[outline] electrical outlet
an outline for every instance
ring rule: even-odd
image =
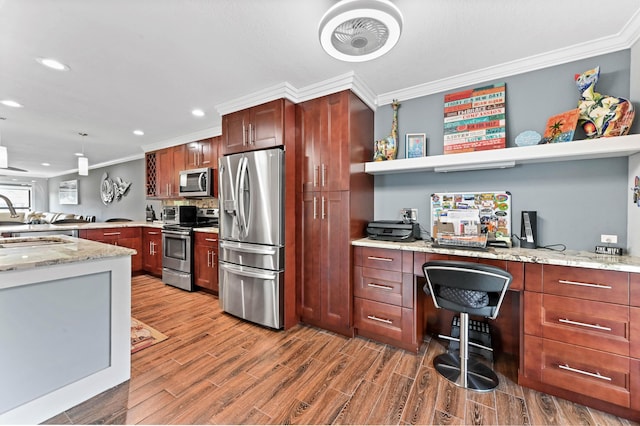
[[[418,210],[414,208],[403,208],[400,213],[403,221],[408,221],[417,222],[417,218]]]
[[[604,243],[612,244],[616,244],[618,240],[616,235],[601,234],[601,242]]]

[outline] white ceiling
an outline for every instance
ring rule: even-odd
[[[0,100],[12,99],[22,104],[23,108],[0,107],[2,145],[8,148],[9,166],[26,169],[28,173],[0,170],[1,175],[48,177],[75,171],[78,165],[74,152],[84,151],[93,167],[140,157],[147,150],[220,134],[221,114],[284,95],[296,102],[350,86],[372,106],[387,104],[393,97],[402,100],[630,47],[640,36],[640,1],[622,0],[607,3],[595,0],[392,0],[404,14],[404,28],[399,42],[393,50],[381,58],[366,63],[344,63],[331,58],[319,47],[317,22],[336,0],[0,0]],[[65,72],[49,70],[35,61],[39,57],[54,57],[72,68]],[[189,112],[196,107],[205,110],[206,116],[198,119]],[[132,135],[133,129],[144,129],[144,137]]]

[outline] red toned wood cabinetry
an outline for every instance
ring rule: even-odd
[[[221,137],[218,136],[189,143],[185,145],[185,169],[210,168],[218,168],[218,151]]]
[[[162,238],[161,229],[157,228],[152,228],[142,227],[142,268],[145,272],[158,277],[162,276]]]
[[[142,236],[140,227],[115,227],[113,228],[87,229],[79,231],[79,237],[86,239],[129,248],[136,250],[137,253],[131,257],[131,266],[132,272],[140,272],[142,269]]]
[[[223,132],[221,150],[223,155],[284,145],[283,134],[286,104],[290,104],[289,100],[280,99],[222,116],[222,124]]]
[[[320,327],[349,336],[353,335],[352,308],[352,275],[351,240],[363,237],[367,222],[373,219],[373,177],[365,174],[362,167],[351,167],[371,160],[372,153],[373,127],[373,113],[362,101],[349,91],[345,91],[296,105],[297,151],[297,168],[301,173],[295,185],[299,209],[296,244],[301,249],[297,258],[299,274],[298,299],[298,312],[302,321]]]
[[[519,377],[520,384],[530,387],[625,417],[638,418],[640,413],[631,411],[639,409],[638,379],[637,340],[639,316],[637,308],[632,306],[635,292],[633,288],[637,275],[624,272],[550,265],[526,264],[525,271],[523,357]]]
[[[418,352],[423,342],[423,323],[422,318],[424,293],[414,285],[413,264],[413,252],[365,247],[354,247],[354,264],[353,277],[354,299],[354,327],[357,334],[397,346],[413,352]]]
[[[194,251],[194,281],[196,285],[217,294],[219,289],[218,272],[218,256],[219,252],[218,245],[218,234],[201,232],[195,232]]]
[[[178,146],[170,147],[147,154],[146,158],[147,162],[147,196],[150,198],[177,198],[179,191],[179,171],[186,169],[185,168],[186,145],[180,145]],[[154,168],[150,167],[149,162],[152,155],[154,162]],[[150,188],[150,182],[155,183],[155,188]],[[155,178],[148,174],[155,171]]]

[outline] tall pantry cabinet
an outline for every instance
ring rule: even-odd
[[[296,108],[296,124],[298,143],[298,204],[302,210],[298,215],[299,227],[297,246],[303,249],[299,251],[298,312],[303,322],[353,337],[352,305],[352,257],[350,240],[363,237],[367,223],[373,219],[373,176],[364,173],[364,163],[372,160],[374,117],[373,111],[350,91],[345,91],[298,104]]]

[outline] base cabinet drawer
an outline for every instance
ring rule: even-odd
[[[392,305],[359,298],[354,299],[354,325],[358,332],[364,331],[368,334],[374,334],[381,337],[398,341],[411,341],[413,330],[412,319],[414,310]]]
[[[622,355],[629,356],[630,344],[630,318],[628,306],[614,304],[532,292],[525,292],[525,307],[526,311],[525,326],[526,333],[549,339]]]
[[[354,269],[354,296],[395,305],[402,305],[402,281],[403,277],[401,272],[397,271],[392,271],[355,266]]]
[[[537,337],[525,335],[525,371],[539,373],[539,380],[544,383],[624,407],[631,407],[631,362],[630,358]]]

